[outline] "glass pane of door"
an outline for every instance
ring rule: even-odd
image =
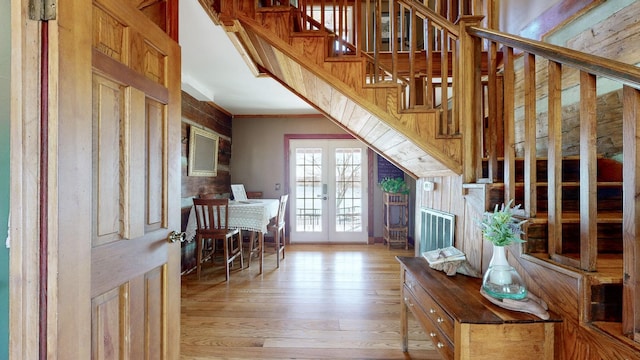
[[[294,207],[292,214],[291,242],[366,242],[368,238],[366,213],[367,205],[366,175],[366,148],[358,140],[291,140],[290,145],[292,162],[289,167],[294,170],[291,173],[292,195]]]
[[[334,220],[336,225],[336,232],[346,232],[361,231],[362,227],[362,193],[361,189],[362,179],[361,166],[362,168],[362,149],[356,148],[338,148],[334,150],[335,162],[335,200],[336,216]]]
[[[293,223],[295,227],[295,231],[306,232],[323,232],[323,225],[321,219],[323,204],[322,196],[323,198],[322,187],[324,182],[323,171],[323,163],[324,152],[322,148],[295,148],[295,160],[296,158],[294,187],[295,196],[295,213],[296,219]]]

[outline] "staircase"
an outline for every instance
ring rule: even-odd
[[[455,81],[441,81],[453,75],[457,49],[465,41],[458,36],[463,25],[453,25],[448,19],[425,7],[410,9],[407,4],[386,10],[386,20],[392,14],[401,19],[409,19],[414,15],[429,14],[433,19],[426,23],[432,30],[422,38],[433,38],[419,50],[410,51],[404,42],[389,40],[393,38],[408,38],[409,23],[389,24],[395,36],[373,25],[382,21],[382,13],[379,7],[374,11],[375,2],[363,2],[363,8],[370,9],[360,13],[350,5],[315,5],[303,1],[297,7],[272,3],[253,8],[245,2],[200,0],[215,22],[223,26],[261,70],[271,75],[345,129],[414,177],[458,175],[464,173],[463,162],[465,147],[462,140],[460,107],[455,105],[457,95],[463,96],[466,89]],[[375,39],[358,40],[362,33],[354,31],[353,24],[358,17],[368,24],[367,29],[378,33]],[[457,9],[446,7],[439,10],[452,17],[458,17]],[[321,24],[328,22],[335,23],[331,28]],[[474,110],[464,112],[472,118]],[[467,106],[477,106],[472,101]],[[472,18],[475,25],[479,18]]]
[[[627,342],[640,342],[640,291],[640,249],[636,239],[640,237],[640,200],[634,195],[640,192],[640,130],[637,126],[640,109],[640,68],[610,60],[491,30],[490,15],[483,25],[481,1],[435,1],[432,8],[410,0],[393,0],[386,9],[378,2],[360,2],[357,8],[344,1],[318,5],[301,0],[294,5],[264,2],[259,6],[248,0],[199,0],[215,22],[222,25],[263,72],[267,72],[357,138],[416,178],[459,175],[468,188],[484,187],[483,211],[513,199],[524,206],[521,216],[528,219],[527,242],[514,260],[530,282],[549,287],[567,322],[566,329],[587,324]],[[597,153],[596,78],[605,78],[618,83],[623,90],[624,166]],[[562,117],[562,92],[573,85],[579,88],[580,132],[574,156],[563,155]],[[537,157],[542,123],[547,151],[543,157]],[[539,119],[536,107],[545,102],[547,119]],[[540,90],[535,81],[543,76],[548,88]],[[524,124],[516,136],[516,123]]]

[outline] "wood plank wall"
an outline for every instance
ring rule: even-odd
[[[462,250],[467,256],[469,262],[475,269],[480,270],[486,269],[492,253],[491,246],[482,240],[482,235],[477,220],[480,220],[485,210],[489,205],[487,203],[491,195],[483,183],[476,187],[469,187],[463,186],[463,178],[458,176],[437,177],[418,179],[416,183],[415,235],[417,244],[421,233],[420,225],[421,217],[420,211],[421,207],[444,211],[455,215],[455,246]],[[433,183],[433,190],[424,190],[424,184],[428,181]]]
[[[571,37],[563,45],[573,49],[631,64],[640,64],[640,53],[636,45],[640,39],[640,24],[637,20],[640,15],[640,2],[634,2],[625,8],[611,15],[593,27]],[[609,91],[598,91],[597,104],[598,132],[597,153],[610,157],[622,154],[622,88],[614,88]],[[571,92],[579,89],[579,73],[576,69],[564,68],[562,81],[563,95],[562,115],[564,122],[562,127],[563,139],[562,156],[579,155],[579,148],[575,146],[579,137],[579,104],[572,100]],[[539,101],[546,98],[548,86],[547,78],[547,60],[536,59],[536,97],[538,101],[537,125],[542,135],[537,140],[537,156],[546,156],[547,150],[546,128],[547,116],[546,101]],[[524,119],[523,104],[516,104],[516,156],[523,156]],[[515,99],[525,99],[521,96],[525,89],[524,78],[522,70],[522,59],[517,59],[516,70]]]
[[[182,221],[182,232],[185,229],[191,204],[191,198],[203,193],[209,193],[226,194],[230,193],[230,178],[229,167],[231,155],[231,132],[232,116],[210,103],[199,101],[186,93],[182,91],[182,114],[183,120],[181,126],[181,187],[182,209],[181,213]],[[218,164],[218,175],[214,177],[201,177],[187,176],[188,172],[189,135],[191,124],[196,124],[216,133],[220,136],[219,141]],[[195,267],[194,250],[194,243],[183,244],[182,253],[182,271]]]
[[[230,192],[230,181],[229,166],[231,154],[231,116],[223,112],[211,104],[199,101],[184,92],[182,94],[182,114],[183,118],[182,127],[182,147],[181,151],[182,163],[182,181],[181,196],[183,199],[190,198],[199,194],[211,192],[221,194]],[[187,169],[189,145],[189,134],[191,123],[195,123],[204,127],[220,135],[218,159],[218,175],[215,177],[199,177],[187,176]]]

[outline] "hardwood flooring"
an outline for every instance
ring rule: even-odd
[[[379,245],[287,245],[286,256],[279,269],[275,269],[275,255],[272,248],[265,253],[264,274],[258,275],[258,261],[241,271],[232,269],[229,283],[224,282],[224,267],[220,265],[204,265],[202,278],[198,281],[193,274],[184,275],[182,281],[181,326],[181,359],[441,359],[432,344],[413,317],[409,321],[409,353],[403,353],[401,349],[400,324],[400,296],[399,263],[394,259],[396,255],[413,255],[413,250],[395,249],[387,250],[386,246]]]

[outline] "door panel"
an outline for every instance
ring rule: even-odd
[[[128,298],[128,286],[122,286],[95,297],[92,300],[92,308],[94,309],[92,313],[92,343],[97,345],[92,348],[92,359],[124,358],[127,351],[121,347],[120,341],[122,337],[118,334],[121,327],[120,323],[127,320],[120,317],[128,317],[129,311],[121,311],[122,308],[121,301]],[[100,341],[100,339],[110,339],[110,341]]]
[[[83,251],[78,251],[76,271],[90,271],[90,286],[80,286],[62,279],[59,291],[83,294],[67,304],[60,302],[62,325],[67,323],[66,315],[86,309],[90,316],[90,328],[79,329],[74,343],[65,346],[85,346],[93,359],[177,359],[179,354],[180,244],[167,242],[168,232],[180,230],[179,204],[180,174],[180,53],[178,45],[128,2],[112,0],[100,0],[93,3],[91,27],[83,30],[91,33],[82,52],[91,54],[91,63],[78,67],[89,74],[92,85],[83,91],[89,92],[90,117],[79,116],[68,118],[69,131],[75,126],[87,130],[91,136],[78,136],[70,140],[90,154],[89,176],[78,177],[73,168],[61,168],[58,177],[72,179],[82,186],[89,182],[90,193],[81,200],[90,202],[90,212],[81,214],[75,221],[91,224],[90,239],[86,239],[89,257],[82,257]],[[82,244],[82,239],[60,239],[61,246]],[[63,56],[76,60],[71,51]],[[68,228],[74,224],[60,223],[61,227]],[[67,358],[87,358],[80,354]],[[60,131],[65,131],[66,124],[62,124]],[[83,341],[84,332],[90,337]],[[78,84],[66,83],[63,87]]]
[[[163,162],[164,146],[164,130],[166,127],[166,113],[164,109],[165,106],[151,99],[146,99],[147,116],[146,127],[146,137],[148,145],[146,151],[146,158],[148,161],[147,172],[143,174],[137,174],[142,179],[146,179],[146,194],[147,212],[146,231],[150,231],[158,229],[162,227],[162,221],[165,217],[163,202],[163,195],[166,188],[163,179],[164,179],[165,167]]]
[[[127,220],[121,217],[120,205],[121,195],[120,191],[122,178],[119,171],[121,154],[120,140],[122,135],[123,121],[121,109],[124,109],[124,96],[120,85],[103,77],[95,76],[93,89],[94,119],[93,144],[94,142],[93,161],[95,165],[93,187],[94,185],[93,197],[95,206],[94,211],[100,215],[94,218],[95,223],[94,228],[96,232],[93,237],[93,246],[97,246],[114,241],[120,240],[123,234],[121,230],[122,222]]]
[[[356,140],[291,140],[290,145],[291,172],[290,184],[292,184],[292,203],[290,236],[292,242],[337,242],[366,243],[368,239],[367,222],[367,170],[366,147]]]
[[[117,9],[95,8],[96,20],[94,39],[98,39],[95,49],[121,64],[117,67],[101,68],[94,74],[93,119],[93,158],[94,215],[95,229],[92,253],[92,319],[93,323],[92,352],[97,359],[132,358],[166,358],[166,345],[170,341],[175,347],[177,339],[167,339],[166,325],[177,328],[178,324],[168,324],[167,312],[162,310],[167,303],[167,296],[180,290],[167,288],[166,273],[177,269],[168,268],[168,252],[174,252],[178,246],[166,243],[169,208],[166,199],[169,182],[176,180],[167,176],[168,154],[172,151],[165,135],[168,123],[166,107],[168,99],[154,99],[144,91],[156,88],[144,86],[150,81],[165,86],[165,65],[169,53],[158,50],[167,46],[163,43],[155,44],[141,32],[117,20],[121,14],[112,12]]]

